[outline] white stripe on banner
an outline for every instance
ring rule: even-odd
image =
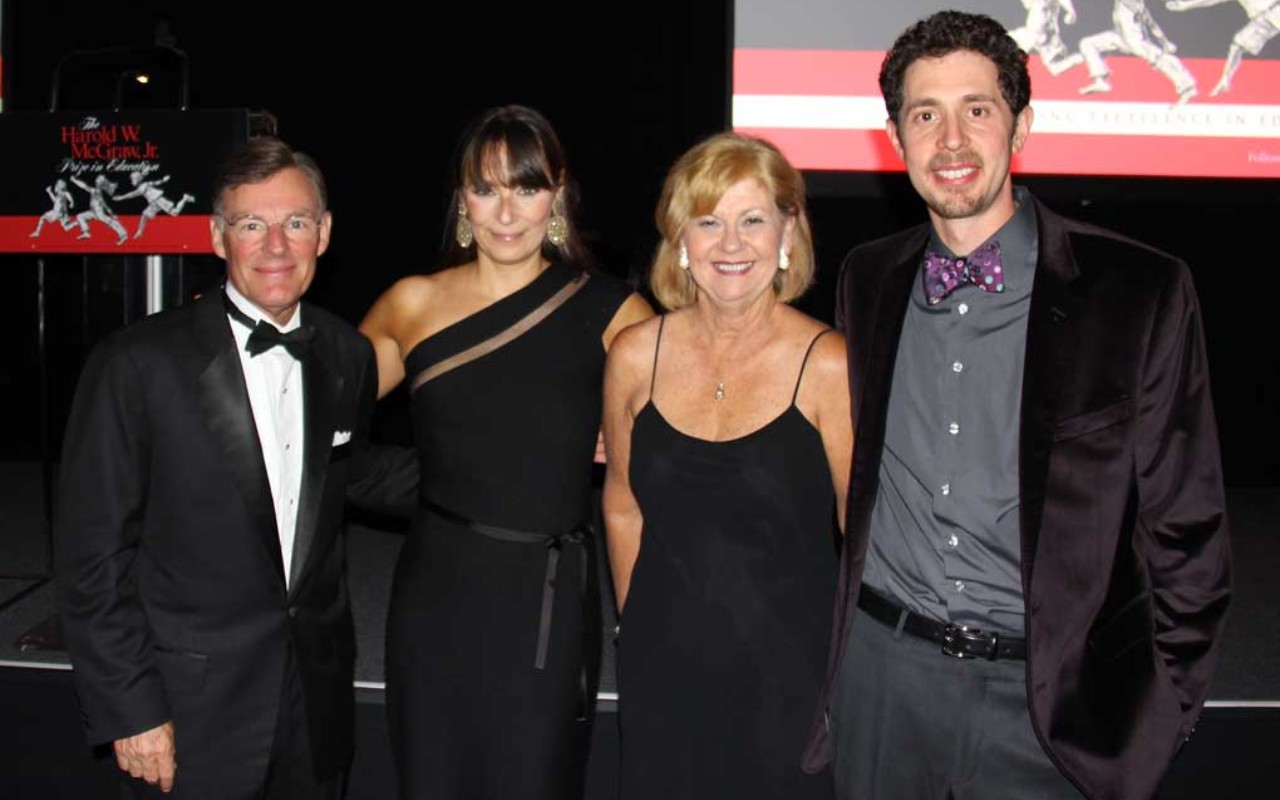
[[[1033,133],[1208,137],[1227,138],[1280,138],[1280,105],[1190,104],[1178,107],[1163,103],[1040,100],[1033,102],[1034,113]],[[732,123],[735,128],[759,128],[853,130],[883,130],[887,114],[880,98],[840,96],[734,95],[732,107]]]

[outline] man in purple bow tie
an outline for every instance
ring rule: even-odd
[[[915,23],[895,41],[880,70],[889,138],[928,211],[928,223],[853,249],[841,269],[836,317],[848,340],[850,382],[857,435],[829,669],[804,763],[813,772],[831,762],[840,798],[1101,798],[1133,800],[1151,797],[1204,705],[1230,592],[1230,561],[1219,452],[1199,310],[1188,268],[1182,261],[1116,234],[1056,215],[1010,179],[1011,160],[1028,141],[1033,119],[1026,56],[998,22],[986,16],[945,10]]]

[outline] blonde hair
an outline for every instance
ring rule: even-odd
[[[766,140],[734,133],[719,133],[704,140],[680,157],[667,175],[655,213],[655,222],[662,237],[650,268],[649,283],[655,298],[670,311],[693,304],[696,297],[696,286],[679,264],[680,240],[685,227],[692,219],[713,212],[725,192],[742,180],[755,179],[771,194],[779,211],[795,220],[789,270],[778,272],[774,280],[774,289],[780,301],[789,302],[801,296],[813,284],[815,269],[811,233],[805,205],[805,185],[802,177],[775,146]]]

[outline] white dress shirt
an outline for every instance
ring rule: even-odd
[[[303,382],[301,364],[285,348],[278,346],[254,356],[245,349],[251,329],[228,317],[241,361],[273,500],[287,587],[291,568],[302,473],[304,436]],[[260,320],[276,324],[227,282],[226,287],[227,298],[256,323]],[[286,333],[302,326],[300,306],[287,323],[277,328]]]

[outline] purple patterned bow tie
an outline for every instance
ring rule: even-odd
[[[1004,288],[1000,246],[998,241],[992,241],[964,257],[954,258],[931,251],[926,253],[923,274],[923,285],[928,304],[935,305],[940,302],[958,286],[964,283],[970,283],[987,292],[1003,292]]]

